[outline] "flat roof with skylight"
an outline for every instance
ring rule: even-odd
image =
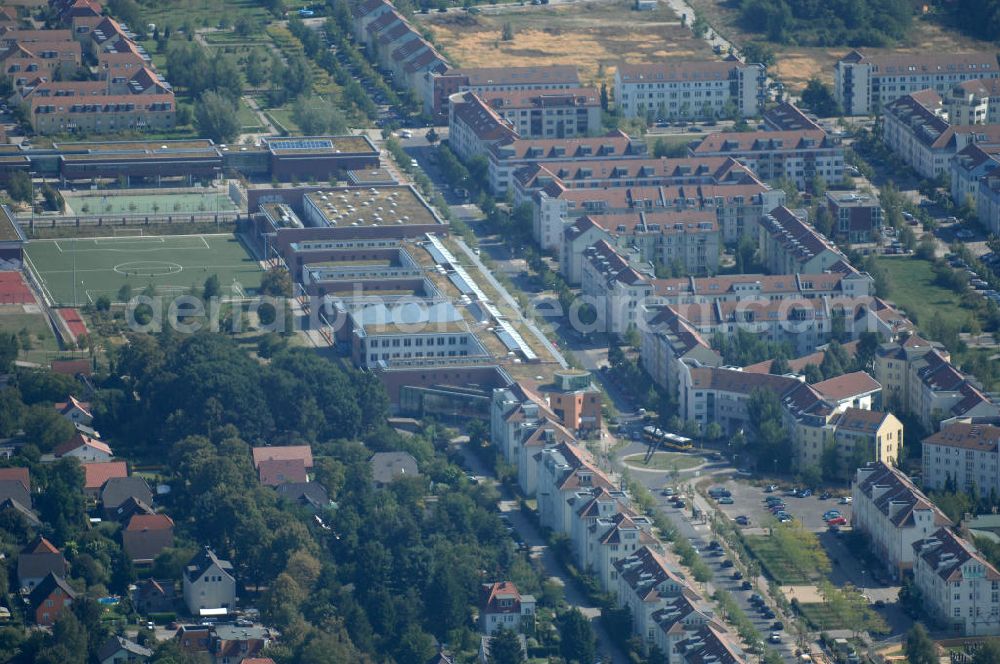
[[[357,226],[430,225],[443,223],[418,193],[409,185],[395,185],[397,186],[340,188],[307,193],[304,197],[303,204],[306,216],[312,225],[334,227]]]

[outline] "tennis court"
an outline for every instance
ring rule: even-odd
[[[262,271],[233,234],[154,236],[126,236],[79,239],[33,240],[26,245],[26,262],[53,303],[68,306],[88,304],[105,295],[115,302],[122,287],[128,284],[136,295],[151,285],[159,295],[178,295],[188,292],[192,286],[200,289],[209,276],[216,274],[224,297],[241,297],[260,286]]]
[[[123,214],[179,214],[227,212],[236,210],[237,206],[227,194],[219,191],[195,192],[141,194],[66,194],[67,213],[79,215]]]

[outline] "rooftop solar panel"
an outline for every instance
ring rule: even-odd
[[[282,150],[309,150],[332,149],[333,145],[332,141],[328,139],[294,139],[288,140],[269,141],[272,148]]]

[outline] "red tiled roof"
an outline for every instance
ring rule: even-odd
[[[0,481],[16,480],[21,482],[28,491],[31,491],[30,473],[29,469],[25,467],[12,467],[8,468],[0,468]]]
[[[111,461],[113,462],[95,463],[86,463],[82,464],[85,472],[85,489],[94,490],[100,489],[106,481],[114,477],[128,477],[127,464],[123,461]]]
[[[865,371],[856,371],[816,383],[812,387],[818,391],[823,397],[831,400],[838,401],[849,397],[862,395],[880,390],[882,386]]]
[[[285,460],[300,459],[303,461],[305,468],[309,469],[313,467],[313,457],[310,445],[293,445],[291,446],[270,446],[254,447],[252,451],[254,466],[259,467],[261,461],[266,460]]]
[[[293,459],[263,459],[258,465],[260,482],[266,486],[277,486],[284,483],[293,482],[306,482],[308,478],[304,461],[300,458]]]
[[[174,523],[170,517],[164,514],[135,514],[130,520],[127,526],[126,530],[131,531],[144,531],[167,530],[173,528]]]
[[[54,450],[54,455],[58,458],[82,447],[89,447],[109,455],[113,454],[110,446],[106,443],[78,432],[73,438],[59,446]]]

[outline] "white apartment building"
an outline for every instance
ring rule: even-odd
[[[952,86],[945,98],[949,121],[954,125],[995,124],[1000,124],[1000,78],[966,81]]]
[[[615,566],[616,562],[637,552],[640,548],[659,545],[652,533],[652,520],[629,509],[626,509],[608,517],[599,517],[586,533],[587,538],[586,557],[578,562],[582,568],[588,570],[596,576],[603,591],[612,592],[618,588],[618,572]]]
[[[998,469],[998,446],[1000,442],[1000,426],[962,422],[954,422],[943,426],[941,430],[924,439],[922,444],[924,485],[930,489],[941,490],[950,484],[960,491],[978,490],[979,495],[985,498],[993,493],[1000,494],[1000,473]]]
[[[586,249],[582,258],[581,293],[589,298],[596,313],[595,331],[620,336],[638,325],[644,310],[643,304],[654,291],[651,279],[634,268],[606,240],[600,240]]]
[[[749,167],[761,180],[772,181],[783,178],[793,181],[799,189],[804,189],[817,177],[828,183],[840,183],[844,176],[844,150],[839,141],[827,135],[825,131],[803,129],[788,131],[724,132],[710,134],[689,152],[693,156],[731,156]]]
[[[820,274],[828,271],[838,263],[847,263],[846,258],[832,242],[810,225],[797,217],[783,205],[774,209],[760,220],[758,237],[761,262],[771,274]]]
[[[660,625],[653,619],[653,614],[666,606],[669,599],[693,592],[683,578],[683,573],[678,570],[667,560],[666,556],[652,548],[644,546],[633,553],[615,562],[614,566],[617,574],[617,586],[612,589],[616,592],[619,607],[628,609],[632,617],[633,630],[642,640],[645,653],[656,643],[656,632]]]
[[[618,490],[609,490],[602,487],[594,489],[580,490],[568,499],[574,511],[574,517],[571,522],[569,534],[575,560],[584,562],[588,559],[589,534],[592,527],[596,525],[599,519],[610,519],[619,513],[628,511],[630,507],[630,498],[626,492]]]
[[[883,117],[883,138],[888,147],[924,178],[933,178],[950,171],[952,158],[970,143],[1000,143],[1000,125],[951,125],[945,117],[944,107],[940,96],[931,89],[903,96],[885,105]]]
[[[852,488],[851,524],[853,528],[865,534],[869,541],[871,550],[877,559],[882,561],[893,577],[898,579],[913,568],[914,558],[913,542],[927,538],[940,528],[952,525],[951,521],[924,495],[902,471],[883,462],[874,462],[857,469]]]
[[[618,129],[601,136],[581,136],[560,139],[542,138],[514,138],[491,145],[488,152],[490,187],[495,196],[504,196],[510,187],[513,174],[517,169],[536,164],[563,162],[570,160],[591,160],[595,158],[624,159],[649,158],[646,142],[641,139],[633,139]]]
[[[486,154],[490,146],[499,142],[517,138],[517,133],[510,122],[501,117],[497,112],[474,93],[470,92],[455,93],[449,100],[449,114],[448,118],[449,134],[448,143],[450,148],[461,160],[466,161],[475,156]]]
[[[570,284],[582,283],[583,275],[583,255],[586,249],[599,241],[604,241],[619,251],[633,253],[635,260],[652,266],[678,267],[691,274],[708,275],[717,271],[721,244],[719,231],[715,216],[710,211],[694,210],[653,210],[618,214],[590,215],[579,218],[574,224],[563,231],[559,248],[560,270]]]
[[[987,228],[992,228],[987,222],[989,217],[981,214],[977,202],[977,198],[980,193],[980,180],[993,173],[1000,176],[1000,148],[1000,144],[978,144],[974,143],[968,145],[957,153],[950,161],[951,183],[951,194],[953,202],[960,206],[971,200],[975,206],[981,222]]]
[[[574,444],[561,444],[551,447],[545,448],[538,454],[538,485],[536,494],[540,524],[560,533],[571,533],[574,511],[570,500],[578,491],[603,488],[610,491],[616,488],[603,472],[596,468],[589,453]]]
[[[976,209],[978,218],[981,224],[993,234],[1000,234],[1000,172],[993,172],[980,179],[976,199]]]
[[[653,633],[653,642],[661,653],[665,654],[664,664],[684,664],[685,661],[679,643],[689,644],[688,640],[692,635],[705,634],[704,628],[711,622],[718,627],[718,622],[713,622],[713,612],[695,599],[701,599],[686,592],[659,600],[662,606],[653,612],[650,618],[655,625]],[[645,637],[648,640],[648,622]]]
[[[719,61],[666,62],[653,64],[619,64],[616,70],[614,84],[615,102],[625,117],[648,117],[663,119],[709,119],[737,115],[741,117],[752,117],[760,114],[766,95],[766,68],[760,64],[747,64],[734,60]]]
[[[924,608],[942,628],[953,634],[961,636],[995,636],[1000,634],[1000,574],[974,547],[943,526],[927,538],[914,542],[914,583],[921,593]]]
[[[520,593],[514,582],[505,581],[483,584],[480,589],[480,630],[487,635],[492,635],[503,629],[511,630],[517,633],[523,633],[530,630],[534,625],[536,602],[532,595]]]
[[[719,367],[723,363],[721,355],[711,347],[709,343],[694,326],[669,307],[665,307],[650,319],[641,331],[641,346],[640,355],[642,364],[655,383],[672,395],[678,394],[681,364],[687,362],[694,366]]]
[[[587,135],[601,129],[601,116],[602,110],[599,91],[595,88],[578,87],[558,90],[510,90],[476,93],[501,117],[509,122],[521,138],[561,139]]]
[[[871,115],[880,111],[885,105],[906,94],[931,89],[941,95],[946,94],[953,85],[970,80],[999,78],[1000,74],[996,52],[986,52],[963,54],[940,53],[930,54],[896,54],[868,56],[854,49],[835,64],[835,95],[846,115]]]

